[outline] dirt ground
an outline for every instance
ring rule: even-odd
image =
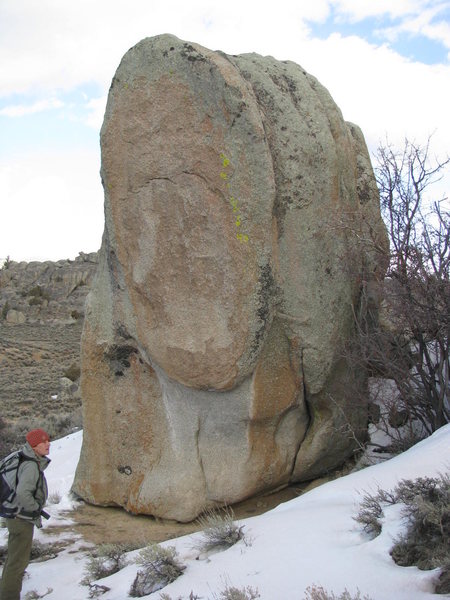
[[[59,381],[71,366],[80,364],[80,342],[82,322],[78,321],[71,324],[50,324],[27,323],[12,326],[0,325],[0,416],[12,424],[22,417],[32,420],[46,419],[52,416],[57,417],[63,413],[71,413],[81,405],[80,398],[67,398],[63,405],[60,399],[55,399],[60,387]]]
[[[53,526],[46,529],[49,534],[59,531],[73,533],[81,536],[86,543],[97,545],[104,543],[130,543],[143,546],[153,542],[159,542],[189,534],[198,531],[201,527],[198,522],[184,523],[141,515],[132,515],[119,508],[101,507],[80,503],[75,510],[67,513],[67,517],[73,521],[72,525],[59,528]],[[303,486],[299,485],[286,488],[268,495],[255,497],[236,504],[232,508],[236,519],[241,519],[261,514],[277,506],[282,503],[297,497],[306,491],[326,481],[322,479]]]

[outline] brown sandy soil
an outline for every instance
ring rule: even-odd
[[[132,515],[119,508],[101,507],[81,503],[75,510],[67,513],[67,517],[73,521],[73,525],[61,527],[49,527],[46,531],[50,534],[60,531],[65,533],[69,531],[81,536],[87,543],[96,545],[104,543],[131,543],[137,546],[143,546],[153,542],[160,542],[192,533],[202,528],[196,521],[189,523],[180,523],[175,521],[160,519],[142,515]],[[277,506],[282,503],[297,497],[306,491],[327,481],[321,478],[307,485],[292,486],[265,496],[260,496],[246,500],[231,507],[237,520],[261,514]]]

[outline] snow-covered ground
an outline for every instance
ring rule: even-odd
[[[401,506],[396,505],[386,508],[381,535],[371,540],[354,519],[364,492],[376,492],[378,488],[391,489],[401,480],[442,474],[450,469],[450,424],[401,455],[321,486],[262,515],[240,521],[247,541],[198,561],[198,551],[193,548],[198,533],[165,542],[165,546],[174,546],[186,569],[176,581],[145,598],[159,599],[162,591],[175,600],[188,599],[190,592],[205,600],[220,596],[220,592],[227,586],[241,589],[248,586],[258,590],[261,600],[303,600],[307,586],[318,585],[338,596],[346,589],[353,595],[359,589],[362,597],[367,594],[372,600],[422,600],[443,598],[432,593],[432,582],[438,575],[438,571],[421,571],[415,567],[400,567],[395,564],[389,554],[394,539],[402,530]],[[44,597],[49,600],[88,600],[89,589],[80,585],[87,558],[85,553],[77,550],[84,542],[80,539],[52,560],[30,564],[23,588],[23,598],[27,591],[35,590],[41,595],[50,587],[53,591]],[[82,431],[52,443],[50,456],[53,460],[46,473],[50,491],[62,493],[62,501],[47,508],[53,518],[45,524],[46,529],[64,522],[62,512],[72,505],[69,493],[81,446]],[[139,567],[132,562],[118,573],[100,581],[111,589],[101,596],[102,600],[125,600]],[[35,538],[47,544],[49,537],[39,530]],[[6,529],[0,529],[0,545],[6,544]],[[135,551],[129,555],[130,560],[137,555]]]

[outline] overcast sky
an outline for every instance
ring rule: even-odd
[[[347,120],[357,123],[362,129],[371,152],[387,138],[400,147],[405,136],[421,144],[432,134],[432,149],[441,159],[450,153],[450,0],[225,0],[0,0],[0,260],[9,256],[14,260],[54,260],[77,257],[78,253],[99,250],[103,228],[103,194],[98,173],[100,166],[99,135],[109,84],[124,53],[143,38],[169,32],[183,39],[232,54],[254,52],[296,62],[316,77],[329,90]]]

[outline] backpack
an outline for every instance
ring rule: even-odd
[[[28,457],[20,450],[19,450],[12,453],[0,461],[0,516],[7,517],[13,516],[16,511],[15,508],[6,506],[5,503],[12,503],[16,495],[16,490],[18,482],[18,468],[23,461],[29,460],[33,460],[33,458]]]

